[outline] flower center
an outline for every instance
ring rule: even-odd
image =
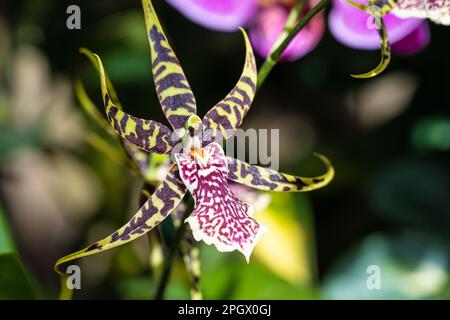
[[[197,148],[193,148],[192,150],[191,148],[191,153],[190,153],[192,158],[195,158],[195,155],[197,155],[202,158],[205,156],[205,153],[203,149]]]

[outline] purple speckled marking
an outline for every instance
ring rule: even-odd
[[[221,147],[216,143],[212,143],[202,149],[205,155],[175,154],[180,171],[180,176],[195,199],[195,209],[187,220],[193,230],[194,238],[198,241],[202,240],[209,244],[214,244],[219,251],[231,251],[236,249],[242,252],[248,259],[254,246],[266,228],[249,216],[251,212],[249,205],[238,199],[233,193],[227,184],[228,170],[225,156]]]

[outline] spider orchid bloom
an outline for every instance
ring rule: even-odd
[[[156,91],[164,113],[174,131],[162,124],[155,121],[138,118],[124,112],[118,102],[117,96],[105,71],[99,56],[84,49],[84,53],[96,64],[100,77],[102,95],[107,117],[112,127],[119,136],[133,145],[146,152],[164,154],[174,153],[175,162],[170,165],[165,178],[129,222],[107,237],[79,251],[62,258],[56,262],[55,270],[63,274],[59,269],[59,265],[75,259],[108,250],[131,241],[150,231],[169,215],[181,201],[189,189],[195,200],[194,210],[188,220],[194,234],[194,238],[215,245],[219,251],[239,250],[248,258],[258,239],[264,231],[264,227],[248,215],[252,212],[250,206],[239,200],[230,190],[226,180],[231,180],[258,189],[272,191],[308,191],[320,188],[328,184],[334,176],[334,170],[328,159],[323,156],[317,155],[327,166],[327,173],[314,178],[306,178],[279,173],[273,170],[252,165],[225,155],[220,145],[209,140],[203,141],[199,139],[203,131],[208,130],[214,133],[213,137],[230,138],[241,124],[249,109],[255,93],[257,76],[254,55],[246,33],[242,30],[246,48],[246,57],[243,71],[236,85],[226,97],[218,103],[201,119],[196,115],[196,105],[194,96],[176,56],[169,44],[156,15],[151,0],[142,0],[147,31],[151,52],[152,68]],[[176,149],[181,144],[182,150]]]
[[[167,0],[167,2],[177,9],[190,20],[203,26],[214,30],[223,31],[235,31],[241,26],[248,26],[250,39],[257,54],[265,58],[269,54],[279,35],[283,30],[285,24],[288,18],[290,8],[296,3],[292,0]],[[303,28],[286,49],[281,57],[284,60],[293,61],[298,59],[312,51],[319,43],[324,33],[325,26],[323,13],[321,12],[311,20],[305,28]],[[318,2],[317,0],[309,0],[305,3],[303,14]]]
[[[340,42],[352,48],[367,50],[374,50],[380,47],[380,40],[382,51],[382,59],[379,65],[373,70],[365,74],[352,76],[363,78],[372,77],[382,72],[388,66],[390,59],[390,44],[392,44],[392,51],[397,54],[408,55],[415,54],[424,48],[429,42],[430,36],[428,23],[422,19],[414,18],[402,19],[388,12],[379,22],[380,24],[377,29],[377,18],[372,18],[373,13],[361,10],[343,0],[334,0],[332,9],[329,15],[329,27],[332,35]],[[356,4],[364,3],[362,0],[355,3]],[[377,8],[374,4],[372,8]]]

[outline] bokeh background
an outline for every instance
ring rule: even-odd
[[[270,206],[256,216],[271,229],[256,248],[249,265],[238,253],[223,254],[201,243],[202,286],[205,299],[407,299],[450,298],[449,260],[450,250],[450,88],[449,29],[433,24],[431,28],[431,42],[421,53],[408,57],[394,57],[387,71],[372,80],[351,79],[350,73],[367,70],[378,61],[379,51],[356,51],[339,44],[327,31],[317,48],[300,60],[277,65],[258,93],[244,124],[244,128],[280,128],[280,166],[282,171],[306,176],[319,174],[324,170],[312,154],[315,150],[331,158],[337,175],[329,187],[307,194],[271,194]],[[82,46],[100,54],[125,108],[131,114],[166,123],[155,94],[150,69],[150,57],[140,1],[99,0],[95,1],[2,1],[0,7],[0,298],[57,298],[60,285],[52,264],[59,258],[105,236],[123,224],[137,208],[141,181],[129,171],[125,163],[89,143],[89,137],[99,129],[83,113],[73,93],[74,79],[81,78],[96,105],[102,106],[98,78],[90,63],[77,51]],[[199,114],[203,114],[233,87],[240,73],[244,57],[244,48],[240,32],[226,33],[208,30],[191,22],[163,1],[156,1],[155,6],[197,98]],[[157,273],[149,267],[148,244],[144,237],[138,241],[99,255],[81,259],[82,287],[74,296],[80,299],[147,299],[152,297]],[[189,284],[182,262],[178,256],[166,295],[170,299],[189,298]],[[81,30],[68,30],[66,8],[75,2],[81,9]],[[369,290],[366,285],[369,265],[380,266],[382,290]],[[110,138],[109,144],[117,147],[118,143]]]

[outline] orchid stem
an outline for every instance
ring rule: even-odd
[[[289,16],[285,26],[271,51],[258,72],[257,85],[258,90],[264,82],[266,78],[278,61],[284,51],[294,38],[307,24],[310,20],[327,6],[331,0],[321,0],[320,2],[307,12],[303,18],[294,26],[290,28],[290,25],[300,14],[303,7],[303,1],[298,2],[293,8]]]
[[[290,32],[291,32],[295,24],[298,20],[298,18],[302,12],[306,0],[298,0],[297,2],[292,8],[286,21],[283,31],[280,35],[279,38],[284,39],[284,35],[285,36]],[[276,48],[278,44],[276,43],[272,49],[272,51]]]
[[[184,234],[186,227],[185,219],[188,217],[191,211],[191,206],[188,206],[183,216],[182,221],[180,225],[176,231],[175,237],[165,260],[162,273],[160,280],[157,285],[156,294],[155,292],[154,300],[160,300],[164,299],[165,290],[168,284],[170,275],[174,260],[176,254],[179,249],[179,246]]]

